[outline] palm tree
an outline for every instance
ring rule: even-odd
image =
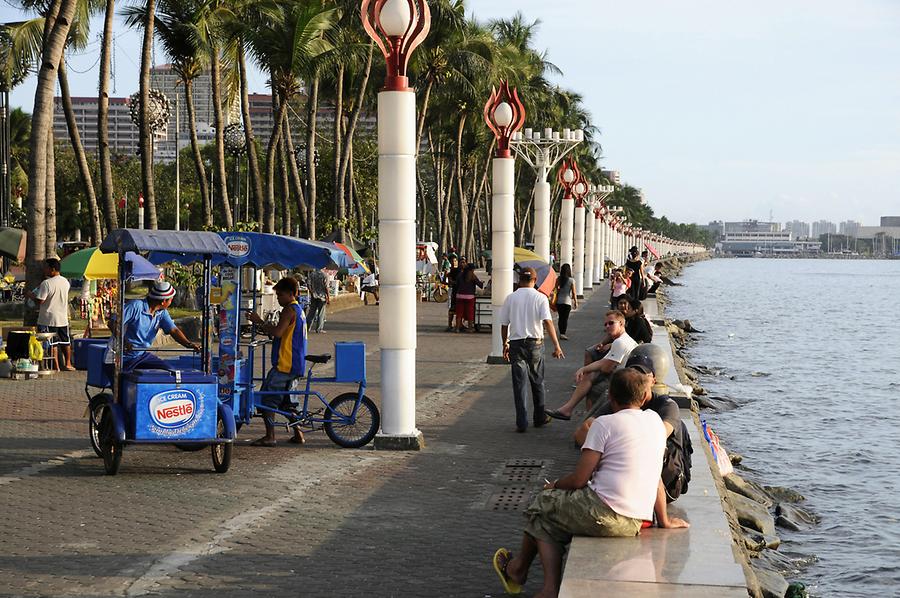
[[[28,190],[26,265],[26,283],[31,289],[40,282],[42,271],[40,261],[46,254],[46,223],[45,214],[48,170],[49,166],[47,149],[51,141],[53,110],[53,99],[58,67],[75,12],[77,0],[52,0],[44,15],[45,23],[32,120]]]
[[[106,0],[104,14],[104,24],[101,47],[99,82],[98,89],[98,116],[97,120],[100,180],[101,190],[101,202],[104,208],[105,224],[108,231],[118,228],[117,215],[113,184],[111,158],[109,146],[108,118],[109,108],[109,84],[112,47],[114,42],[113,35],[113,24],[115,4],[115,0]]]
[[[206,56],[201,47],[201,35],[198,30],[199,12],[197,0],[161,0],[155,22],[157,35],[166,53],[172,61],[173,70],[177,73],[183,86],[186,110],[188,116],[191,151],[200,192],[200,202],[203,207],[203,224],[210,227],[213,223],[206,172],[197,135],[196,116],[193,94],[193,82],[202,72]],[[135,25],[145,20],[144,7],[140,6],[125,11],[128,25]]]
[[[268,143],[266,173],[266,192],[262,228],[264,232],[275,232],[275,167],[282,126],[289,101],[300,92],[299,74],[309,67],[312,59],[330,50],[332,46],[324,37],[324,33],[333,25],[336,15],[335,9],[323,9],[314,2],[308,3],[281,4],[276,7],[277,14],[270,19],[260,19],[247,29],[246,38],[250,52],[262,68],[268,72],[273,94],[278,99],[278,112],[275,116],[272,134]]]
[[[155,22],[156,0],[146,0],[143,23],[141,25],[143,32],[139,78],[139,145],[142,181],[142,191],[147,213],[148,225],[150,229],[157,229],[157,220],[153,174],[153,133],[150,128],[150,73],[152,57],[152,45]]]

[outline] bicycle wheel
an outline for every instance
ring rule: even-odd
[[[380,414],[373,401],[368,396],[363,396],[356,413],[356,418],[351,418],[358,397],[357,393],[350,392],[339,395],[330,402],[331,411],[325,416],[329,418],[324,424],[324,429],[329,438],[338,445],[347,448],[358,448],[364,446],[372,440],[380,427]]]
[[[224,473],[228,471],[231,462],[233,449],[233,443],[229,442],[230,443],[212,444],[212,457],[214,468],[217,473]],[[223,420],[220,416],[217,420],[217,430],[216,437],[221,439],[225,437],[225,425]]]
[[[444,303],[448,301],[449,297],[449,294],[446,286],[440,285],[435,287],[432,297],[433,301],[440,303]]]
[[[123,445],[117,439],[115,433],[114,416],[111,408],[104,407],[99,425],[99,442],[105,470],[108,475],[115,475],[118,471],[121,462]]]
[[[88,429],[91,446],[98,457],[103,457],[100,445],[100,423],[107,401],[112,401],[112,395],[108,393],[104,393],[96,395],[89,400]]]

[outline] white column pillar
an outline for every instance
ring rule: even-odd
[[[596,237],[595,234],[596,231],[594,214],[592,209],[587,209],[585,213],[585,251],[584,278],[583,289],[588,290],[593,290]]]
[[[573,234],[574,252],[572,268],[575,281],[575,285],[576,297],[583,298],[584,290],[585,242],[585,209],[583,205],[574,207],[574,227]]]
[[[378,197],[380,276],[379,338],[381,361],[381,430],[375,444],[393,448],[419,448],[423,445],[422,436],[416,426],[416,315],[417,307],[415,283],[416,204],[415,123],[415,94],[411,91],[383,91],[378,94]]]
[[[514,243],[514,199],[515,187],[514,168],[515,162],[514,158],[494,158],[492,168],[492,240],[491,303],[495,321],[500,309],[513,287]],[[505,363],[500,325],[492,325],[492,343],[491,352],[488,358],[488,363]]]
[[[572,265],[573,256],[574,202],[574,198],[563,198],[561,202],[560,239],[560,252],[559,261],[560,267],[566,263]]]
[[[539,178],[534,187],[534,252],[548,263],[550,262],[551,229],[550,202],[550,194],[551,186],[546,180],[546,170],[540,167]]]
[[[594,223],[595,229],[595,246],[594,269],[592,275],[595,282],[599,282],[603,280],[604,260],[604,247],[605,237],[604,235],[605,225],[600,217],[595,217]]]

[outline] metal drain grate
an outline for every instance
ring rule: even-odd
[[[544,460],[540,459],[511,459],[506,462],[505,467],[544,467]]]
[[[497,492],[492,495],[488,501],[488,508],[495,511],[521,511],[528,503],[531,496],[532,489],[527,486],[504,486]]]

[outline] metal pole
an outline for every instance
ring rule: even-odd
[[[0,226],[9,227],[11,218],[11,184],[10,161],[10,140],[9,89],[4,89],[0,95]],[[2,260],[2,274],[8,272],[10,265],[10,259],[5,256]]]

